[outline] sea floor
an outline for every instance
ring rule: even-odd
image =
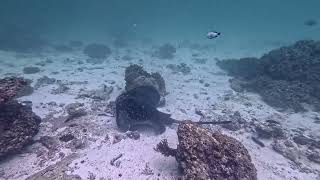
[[[114,100],[125,88],[124,74],[125,68],[131,64],[140,64],[149,72],[158,72],[164,77],[168,93],[165,106],[158,109],[165,112],[171,113],[173,118],[180,120],[190,119],[197,122],[202,117],[196,113],[200,111],[207,117],[226,117],[238,112],[245,121],[250,122],[261,123],[269,119],[279,121],[287,134],[303,131],[306,134],[316,137],[320,137],[320,124],[315,122],[320,118],[320,114],[314,112],[296,113],[279,111],[265,104],[256,94],[246,93],[237,93],[231,89],[228,81],[230,77],[215,65],[216,60],[234,56],[228,52],[219,54],[214,49],[193,49],[186,47],[178,48],[174,58],[170,60],[159,59],[151,56],[153,49],[147,46],[133,46],[116,50],[101,64],[94,64],[86,62],[88,58],[81,50],[62,53],[53,51],[35,55],[0,52],[0,77],[15,75],[20,76],[33,80],[32,85],[37,87],[32,94],[17,99],[21,102],[32,102],[33,111],[43,119],[34,143],[26,148],[22,153],[9,157],[0,163],[0,179],[8,179],[12,180],[23,179],[91,179],[174,179],[179,172],[175,158],[164,157],[153,149],[162,139],[168,139],[169,145],[173,147],[177,144],[176,125],[167,127],[165,133],[156,136],[151,132],[141,132],[137,139],[131,138],[126,134],[118,131],[116,125],[114,116],[108,112],[108,102]],[[289,151],[293,154],[275,152],[271,139],[261,139],[265,147],[261,146],[252,140],[253,132],[244,127],[234,131],[218,126],[208,127],[214,131],[220,131],[233,137],[242,142],[248,150],[258,173],[258,179],[272,180],[281,179],[320,179],[320,165],[308,160],[302,155],[305,150],[297,144],[297,151]],[[85,114],[65,122],[68,107],[71,103],[75,103],[84,109]],[[192,69],[190,73],[175,72],[166,65],[184,63]],[[109,96],[97,99],[90,96],[90,92],[101,90],[105,87],[110,87]],[[28,66],[39,67],[41,71],[34,74],[23,74],[23,68]],[[43,82],[37,84],[37,80],[45,76],[59,80],[54,83]],[[257,55],[247,50],[244,52],[234,51],[235,55]]]

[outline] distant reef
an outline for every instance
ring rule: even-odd
[[[258,93],[267,104],[282,110],[287,110],[291,109],[297,112],[306,111],[307,107],[311,108],[315,111],[320,111],[320,41],[306,40],[298,41],[292,45],[275,49],[264,55],[260,58],[247,58],[223,60],[217,62],[217,65],[221,68],[227,71],[229,75],[234,77],[230,81],[232,89],[238,92],[247,91]]]

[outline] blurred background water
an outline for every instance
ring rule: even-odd
[[[157,1],[143,0],[136,1],[120,0],[70,0],[66,1],[58,0],[30,0],[26,1],[12,0],[1,0],[0,11],[0,26],[14,25],[37,32],[53,40],[66,40],[75,39],[85,41],[99,41],[104,42],[115,36],[120,36],[130,40],[146,38],[151,38],[159,42],[176,42],[187,40],[198,42],[208,42],[205,35],[208,30],[215,30],[222,33],[223,38],[216,40],[225,48],[232,48],[248,46],[256,47],[262,44],[276,44],[287,43],[302,39],[320,39],[320,26],[309,26],[304,23],[311,20],[320,21],[320,1],[316,0],[303,1],[299,0],[244,0],[240,1],[230,0],[202,0],[198,1],[190,0],[161,0]]]

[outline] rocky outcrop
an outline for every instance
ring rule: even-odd
[[[16,153],[22,150],[24,146],[32,142],[33,135],[34,137],[38,131],[41,119],[36,115],[32,111],[31,107],[20,104],[13,99],[19,92],[24,86],[28,84],[24,79],[20,78],[13,78],[8,78],[0,79],[0,142],[0,159],[10,154]]]
[[[308,104],[313,106],[314,110],[320,111],[320,41],[311,41],[298,41],[293,45],[273,50],[259,58],[244,58],[237,60],[230,60],[218,61],[217,65],[228,72],[230,76],[234,76],[236,80],[231,80],[232,86],[237,91],[241,91],[246,90],[259,93],[261,95],[265,102],[272,106],[282,109],[292,109],[297,112],[306,110],[302,103]]]
[[[127,91],[135,88],[139,86],[152,86],[156,88],[159,92],[162,97],[166,95],[167,94],[165,84],[165,82],[163,78],[158,72],[154,73],[151,73],[151,74],[144,70],[143,67],[136,64],[134,64],[129,66],[128,66],[125,71],[125,76],[126,86],[125,88]]]

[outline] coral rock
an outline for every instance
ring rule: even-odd
[[[0,158],[2,158],[9,154],[13,154],[17,152],[21,151],[24,146],[32,142],[32,138],[38,132],[39,126],[41,119],[33,113],[31,107],[19,104],[17,101],[12,100],[17,94],[19,90],[23,89],[26,84],[27,86],[27,81],[21,78],[16,78],[12,77],[8,78],[0,79]]]
[[[233,138],[227,136],[220,133],[213,133],[191,122],[180,123],[177,131],[179,143],[176,150],[169,148],[166,140],[162,141],[157,147],[156,150],[167,156],[175,156],[183,172],[183,176],[182,179],[201,179],[205,180],[212,179],[234,179],[257,180],[257,173],[250,156],[245,147],[238,141]]]

